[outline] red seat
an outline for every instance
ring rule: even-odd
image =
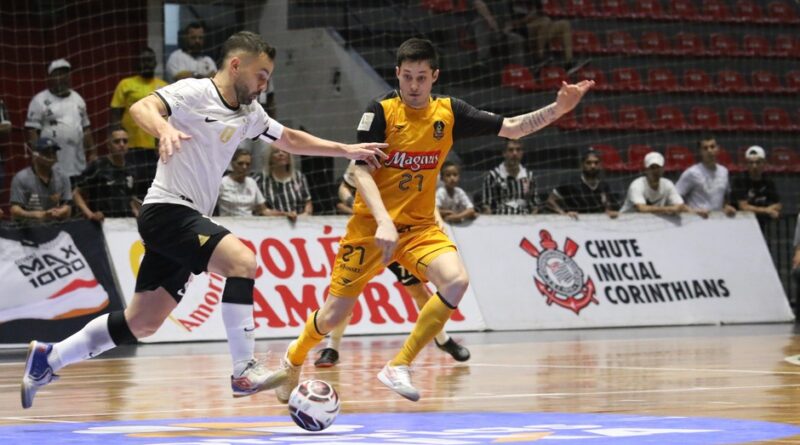
[[[607,33],[607,40],[606,51],[611,53],[634,54],[639,53],[640,51],[636,42],[628,31],[611,31]]]
[[[542,9],[544,14],[551,17],[557,17],[564,16],[565,12],[562,7],[561,0],[542,0]]]
[[[617,122],[618,128],[628,130],[649,130],[653,128],[645,110],[642,106],[634,105],[621,105],[618,110],[618,117]]]
[[[625,170],[625,165],[619,151],[614,146],[606,144],[596,144],[592,145],[591,149],[597,152],[600,158],[604,170],[612,172],[616,172]]]
[[[736,131],[753,131],[761,129],[756,122],[751,111],[747,108],[743,107],[729,107],[726,112],[727,117],[726,128],[727,130]]]
[[[788,114],[785,109],[774,107],[765,107],[762,112],[762,124],[764,129],[768,131],[792,131],[792,126],[791,121]]]
[[[738,44],[734,38],[730,34],[714,33],[710,35],[708,54],[719,56],[726,56],[728,57],[740,55]]]
[[[747,56],[751,56],[762,57],[770,54],[770,45],[768,39],[762,36],[749,34],[744,36],[741,54]]]
[[[561,86],[563,81],[567,81],[567,75],[565,70],[563,67],[553,66],[549,66],[541,69],[540,74],[540,89],[547,90],[558,90]]]
[[[597,13],[598,17],[611,18],[617,18],[630,17],[630,13],[628,9],[628,6],[625,0],[600,0],[600,2]]]
[[[730,173],[736,173],[744,171],[744,168],[735,162],[730,154],[727,150],[722,147],[718,147],[716,159],[718,163],[722,165],[728,169]]]
[[[785,82],[785,91],[795,93],[800,92],[800,70],[793,70],[795,71],[790,71],[786,73]]]
[[[748,87],[742,74],[736,71],[728,70],[722,70],[717,73],[717,86],[724,92],[732,92],[741,93],[747,91]]]
[[[700,56],[706,54],[703,41],[697,34],[685,32],[681,32],[675,35],[675,44],[673,47],[673,52],[678,55]]]
[[[692,68],[684,70],[683,83],[683,90],[691,92],[709,92],[713,91],[710,77],[704,70]]]
[[[601,104],[590,104],[584,106],[582,112],[582,123],[585,128],[592,129],[611,129],[616,128],[616,124],[614,122],[611,114],[606,106]]]
[[[670,6],[667,15],[670,19],[680,20],[695,21],[700,19],[695,4],[693,0],[673,0],[666,3]]]
[[[702,18],[704,21],[717,22],[725,22],[730,20],[730,14],[726,3],[722,0],[703,0],[702,9]]]
[[[674,92],[679,90],[677,80],[673,72],[667,68],[652,68],[648,70],[648,80],[647,89],[653,91]]]
[[[599,42],[597,35],[590,31],[575,31],[572,33],[573,47],[573,51],[577,53],[600,53],[604,51]]]
[[[777,93],[783,91],[781,87],[779,79],[777,75],[769,71],[761,70],[752,71],[751,78],[751,91],[762,93]]]
[[[683,171],[692,166],[695,162],[694,156],[690,149],[684,146],[674,145],[666,146],[665,155],[665,171],[670,172]]]
[[[627,159],[627,163],[624,170],[631,171],[640,171],[644,169],[644,159],[647,154],[654,150],[649,145],[637,144],[633,144],[628,146]]]
[[[774,0],[769,3],[767,7],[767,21],[775,23],[783,23],[792,24],[800,22],[796,9],[786,1],[780,0]]]
[[[508,64],[503,68],[501,80],[501,85],[504,87],[508,87],[517,89],[521,91],[532,91],[538,88],[532,74],[528,68],[524,66],[516,64]]]
[[[751,23],[760,23],[763,19],[762,11],[759,5],[753,0],[738,0],[735,5],[735,21]]]
[[[661,54],[659,55],[670,54],[672,51],[670,42],[663,32],[656,31],[643,32],[641,39],[641,52],[645,54]]]
[[[578,129],[579,126],[575,115],[575,111],[573,110],[568,113],[564,115],[556,121],[553,125],[558,128],[565,131]]]
[[[720,130],[722,127],[718,113],[710,107],[706,106],[695,106],[691,108],[690,117],[689,128],[696,130]]]
[[[455,5],[453,0],[422,0],[420,5],[424,8],[437,13],[442,13],[453,12]]]
[[[593,0],[567,0],[565,6],[565,10],[566,14],[570,16],[583,17],[587,17],[596,16],[596,13]]]
[[[603,91],[613,90],[612,85],[609,84],[606,78],[604,71],[598,68],[590,67],[584,67],[579,70],[576,76],[578,81],[583,80],[594,80],[595,84],[592,90]]]
[[[800,57],[800,45],[793,35],[782,34],[775,37],[775,44],[773,48],[770,52],[770,55],[777,57]]]
[[[640,91],[644,90],[639,72],[634,68],[617,68],[612,71],[611,76],[611,82],[615,90],[624,91]]]
[[[770,172],[783,173],[795,173],[800,172],[800,157],[793,149],[786,147],[773,147],[768,153],[768,160],[766,170]]]
[[[633,2],[633,8],[631,12],[631,17],[646,19],[656,19],[656,20],[665,18],[665,17],[660,0],[639,0]]]
[[[670,105],[661,105],[656,107],[655,113],[656,117],[652,128],[662,130],[674,130],[678,131],[686,129],[686,125],[684,115],[680,108]]]

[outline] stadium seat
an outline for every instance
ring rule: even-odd
[[[646,155],[654,150],[649,145],[639,144],[633,144],[628,146],[627,157],[627,162],[625,166],[625,170],[635,172],[640,171],[644,169],[644,159]]]
[[[796,173],[800,172],[800,156],[793,150],[791,148],[779,146],[780,147],[774,147],[768,151],[768,156],[766,171],[776,173]]]
[[[732,20],[745,23],[761,23],[763,20],[763,14],[761,9],[757,2],[753,0],[738,0],[735,5],[735,16]]]
[[[776,107],[765,107],[762,112],[762,125],[765,130],[770,131],[792,131],[792,126],[788,113],[784,109]]]
[[[657,31],[649,31],[643,33],[641,39],[641,52],[645,54],[650,54],[663,55],[670,54],[672,51],[671,45],[669,40],[664,33]]]
[[[709,47],[707,51],[708,55],[731,57],[740,55],[738,44],[734,38],[730,34],[714,33],[709,36]]]
[[[743,37],[743,43],[741,51],[741,54],[745,56],[751,56],[762,57],[766,55],[770,55],[770,45],[768,39],[762,36],[750,34],[748,34]]]
[[[680,131],[686,129],[685,119],[683,113],[680,108],[670,105],[661,105],[656,107],[655,112],[655,120],[653,123],[653,129],[666,130]]]
[[[785,92],[796,93],[800,92],[800,70],[794,70],[786,73],[785,80]]]
[[[611,73],[611,83],[614,90],[623,91],[640,91],[644,90],[638,69],[634,68],[616,68]]]
[[[591,17],[596,16],[596,11],[594,7],[594,0],[566,0],[565,5],[565,10],[566,14],[570,16],[581,17]]]
[[[579,70],[576,75],[577,80],[595,80],[595,85],[592,90],[601,91],[608,91],[613,90],[612,85],[607,80],[604,71],[598,68],[590,67],[584,67]]]
[[[789,57],[796,58],[800,57],[800,45],[794,35],[781,34],[775,37],[775,44],[773,48],[770,52],[770,55],[776,57]]]
[[[590,104],[584,106],[582,112],[582,126],[588,129],[612,129],[616,128],[616,125],[611,114],[606,106],[601,104]]]
[[[670,172],[674,172],[683,171],[692,166],[695,162],[694,156],[690,149],[684,146],[676,145],[666,146],[665,155],[665,171]]]
[[[423,8],[431,11],[437,13],[444,13],[453,12],[455,6],[453,0],[422,0],[421,4]]]
[[[542,0],[542,7],[544,14],[550,17],[560,17],[566,15],[560,0]]]
[[[532,91],[538,88],[532,74],[528,68],[517,64],[508,64],[503,68],[501,80],[501,85],[504,87],[514,88],[521,91]]]
[[[648,80],[646,88],[650,91],[661,92],[675,92],[679,90],[677,80],[673,72],[667,68],[652,68],[648,70]]]
[[[778,93],[784,90],[781,86],[778,76],[772,72],[763,70],[757,70],[752,72],[751,77],[751,85],[750,90],[754,92],[763,93]]]
[[[697,21],[699,18],[695,4],[693,0],[673,0],[666,3],[669,5],[667,15],[670,19],[690,21]]]
[[[718,113],[710,107],[706,106],[695,106],[691,108],[688,129],[706,131],[723,130]]]
[[[728,92],[741,93],[746,92],[748,88],[745,80],[741,73],[731,70],[722,70],[717,73],[717,87],[723,92]]]
[[[618,110],[618,114],[617,125],[619,129],[630,130],[649,130],[653,129],[646,112],[642,106],[634,105],[621,105]]]
[[[606,144],[594,144],[591,148],[598,153],[601,160],[603,169],[610,172],[617,172],[625,170],[625,165],[619,152],[614,146]]]
[[[607,33],[606,47],[606,51],[611,53],[632,54],[640,53],[637,43],[633,38],[629,32],[616,30],[618,31],[611,31]]]
[[[630,17],[630,11],[628,10],[628,6],[625,0],[600,0],[599,6],[597,12],[597,17],[610,18],[621,18]]]
[[[578,129],[579,127],[575,114],[574,109],[568,113],[564,115],[553,124],[556,127],[560,129],[565,131]]]
[[[604,52],[604,50],[601,46],[598,38],[596,34],[590,31],[585,31],[579,30],[573,32],[572,36],[573,44],[573,51],[577,53],[583,53],[594,54]]]
[[[728,151],[722,147],[718,147],[717,155],[716,159],[718,163],[724,166],[728,169],[730,173],[738,173],[744,171],[744,167],[736,163]]]
[[[675,35],[675,45],[673,45],[673,51],[676,55],[699,56],[705,55],[706,51],[705,50],[703,41],[697,34],[685,32],[681,32]]]
[[[682,87],[684,91],[693,92],[712,92],[713,90],[710,77],[703,69],[691,68],[684,71],[683,81],[683,85]]]
[[[633,8],[631,11],[631,17],[641,19],[646,19],[657,20],[666,18],[660,0],[640,0],[633,2]]]
[[[730,20],[730,15],[727,4],[722,0],[703,0],[702,7],[702,20],[712,22],[725,22]]]
[[[539,84],[539,88],[543,90],[553,90],[557,91],[561,87],[562,81],[566,81],[568,77],[564,68],[557,66],[548,66],[541,69],[539,76],[540,80]]]
[[[798,18],[797,10],[789,2],[782,0],[774,0],[769,3],[767,7],[767,19],[769,22],[776,23],[795,24],[800,22]]]
[[[729,107],[726,111],[726,122],[725,129],[732,131],[755,131],[760,129],[760,127],[756,122],[750,109],[743,107]]]

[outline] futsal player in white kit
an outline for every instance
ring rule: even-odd
[[[181,300],[190,274],[208,271],[227,277],[222,297],[222,314],[233,364],[231,383],[234,398],[245,396],[280,385],[286,378],[285,370],[269,371],[255,357],[254,321],[252,315],[254,279],[257,265],[254,254],[230,232],[207,217],[213,211],[223,174],[240,142],[248,138],[260,138],[292,154],[334,156],[364,161],[376,167],[387,157],[382,151],[386,144],[371,143],[347,145],[318,138],[307,133],[286,128],[271,118],[255,100],[266,88],[274,68],[275,50],[256,34],[245,31],[232,35],[224,44],[222,69],[211,79],[186,79],[162,88],[131,106],[131,113],[137,124],[159,140],[160,161],[155,178],[145,198],[137,223],[145,249],[132,302],[125,310],[102,315],[89,322],[81,331],[56,344],[32,341],[29,348],[21,389],[22,407],[29,408],[38,389],[57,379],[56,372],[64,366],[96,356],[119,345],[152,335]]]

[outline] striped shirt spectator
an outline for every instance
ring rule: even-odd
[[[481,199],[482,209],[484,213],[508,215],[515,214],[526,214],[537,213],[538,206],[535,181],[532,173],[520,165],[523,154],[523,147],[521,141],[509,140],[503,154],[505,159],[503,163],[488,173],[484,179]]]
[[[294,168],[294,160],[290,154],[271,146],[266,151],[264,157],[264,168],[261,174],[256,177],[256,182],[266,201],[267,215],[276,216],[285,216],[294,221],[298,215],[306,214],[311,215],[313,208],[308,183],[304,175]]]

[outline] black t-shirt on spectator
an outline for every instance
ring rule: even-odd
[[[751,205],[761,207],[769,206],[780,202],[780,198],[778,194],[776,186],[772,180],[763,177],[759,180],[754,180],[748,175],[735,179],[732,189],[733,204],[738,206],[739,201],[745,200]],[[767,215],[762,215],[758,214],[757,218],[762,225],[770,219]]]
[[[561,198],[562,202],[561,208],[566,211],[572,211],[580,213],[602,213],[608,210],[618,210],[618,205],[608,183],[601,180],[595,188],[590,187],[583,179],[583,177],[579,177],[571,183],[559,186],[553,189],[557,196]]]
[[[127,165],[120,167],[114,165],[109,159],[104,157],[91,162],[79,179],[76,186],[80,188],[82,194],[86,200],[90,209],[102,212],[105,217],[134,217],[130,205],[131,199],[135,196],[134,189],[134,177],[132,168]]]

